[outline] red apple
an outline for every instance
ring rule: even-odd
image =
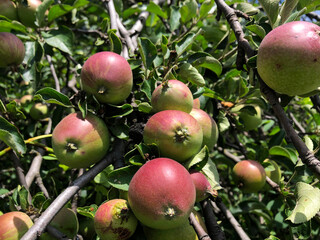
[[[108,128],[102,119],[90,113],[89,113],[84,120],[81,113],[71,113],[60,121],[53,131],[52,136],[52,147],[57,158],[61,163],[73,168],[85,168],[101,160],[109,150],[110,138]]]
[[[184,223],[188,218],[194,206],[196,195],[195,187],[190,175],[183,165],[171,159],[165,158],[156,158],[145,163],[135,174],[129,184],[128,197],[129,204],[137,219],[143,224],[151,228],[160,229],[168,229],[177,227]]]
[[[201,99],[197,98],[193,100],[193,108],[198,109],[200,109],[201,103],[200,105],[200,100]]]
[[[112,52],[104,51],[95,54],[89,57],[84,64],[81,73],[81,79],[83,90],[95,96],[99,102],[104,103],[114,104],[118,104],[122,102],[130,95],[132,88],[133,82],[133,78],[132,71],[129,64],[126,59],[121,56],[117,54]]]
[[[0,67],[15,66],[21,64],[25,56],[25,48],[23,42],[17,37],[13,34],[8,32],[0,32]]]
[[[16,6],[11,0],[1,0],[0,3],[0,15],[2,15],[6,17],[11,20],[18,20],[18,16]]]
[[[242,160],[235,165],[233,169],[233,174],[237,183],[239,184],[239,188],[244,192],[249,193],[253,193],[257,192],[263,188],[265,184],[266,180],[266,173],[263,167],[259,162],[251,160]]]
[[[165,110],[178,110],[183,111],[189,113],[192,109],[193,101],[193,97],[191,92],[187,85],[180,81],[176,80],[166,80],[153,91],[151,99],[151,104],[154,112],[157,112]]]
[[[158,147],[160,151],[160,155],[164,157],[168,157],[180,162],[186,161],[189,158],[198,153],[202,145],[203,137],[202,129],[200,125],[195,118],[194,118],[189,114],[185,112],[176,110],[165,110],[155,114],[148,120],[144,129],[143,137],[145,144],[150,144],[155,143]]]
[[[122,199],[112,199],[100,205],[95,215],[94,220],[94,226],[97,233],[101,240],[118,239],[124,240],[128,239],[132,236],[136,229],[138,223],[137,219],[130,209],[126,200]]]
[[[190,175],[192,179],[195,186],[196,192],[196,202],[199,202],[207,198],[207,197],[211,195],[215,195],[210,183],[207,179],[205,175],[199,171],[194,170],[190,170]]]
[[[33,224],[33,222],[32,221],[28,215],[22,212],[15,211],[13,212],[9,212],[4,214],[0,216],[0,240],[19,240],[28,230]]]
[[[38,6],[42,4],[42,1],[40,0],[27,0],[28,5],[27,6],[21,3],[19,3],[17,8],[18,12],[18,15],[21,23],[28,27],[32,27],[33,28],[38,27],[35,25],[36,17],[36,11],[38,7]]]
[[[320,30],[319,26],[311,22],[296,21],[283,24],[274,29],[265,36],[260,45],[257,57],[257,69],[263,81],[271,88],[277,92],[291,96],[307,94],[316,90],[320,87],[320,38],[319,34]]]
[[[193,116],[196,119],[202,128],[203,134],[203,141],[202,146],[206,145],[207,146],[209,150],[211,150],[217,142],[219,134],[218,128],[216,123],[215,121],[209,114],[202,110],[193,108],[189,115]]]

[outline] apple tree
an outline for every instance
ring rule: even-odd
[[[320,234],[320,183],[319,139],[320,111],[320,33],[318,9],[320,5],[319,1],[263,0],[254,1],[220,0],[155,0],[151,1],[117,0],[1,0],[0,5],[0,225],[0,239],[130,239],[134,240],[157,239],[317,239]]]

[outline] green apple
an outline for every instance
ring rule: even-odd
[[[262,122],[261,113],[262,112],[261,108],[257,105],[249,105],[239,104],[232,108],[231,112],[237,114],[240,120],[243,124],[244,126],[244,130],[251,131],[249,130],[253,130],[259,127]],[[245,108],[249,107],[247,106],[254,107],[256,113],[252,113],[251,110]]]
[[[11,0],[1,0],[0,3],[0,15],[2,15],[6,17],[11,20],[18,20],[18,16],[16,6]]]
[[[38,6],[42,4],[42,1],[40,0],[27,0],[28,5],[24,5],[23,3],[19,3],[17,9],[19,18],[21,23],[28,27],[34,28],[38,27],[35,25],[36,17],[36,11],[38,7]]]
[[[46,118],[48,116],[49,110],[47,105],[42,103],[35,103],[31,108],[29,113],[32,119],[33,118],[35,120],[40,120]]]

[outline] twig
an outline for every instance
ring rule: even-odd
[[[198,238],[202,240],[211,240],[211,239],[208,235],[204,230],[200,224],[197,220],[194,214],[193,215],[192,211],[189,217],[189,221],[191,225],[192,225],[194,229],[197,234]]]
[[[45,197],[49,199],[50,197],[50,196],[46,188],[43,183],[40,173],[39,172],[36,176],[36,183],[39,187],[41,191],[42,191],[45,196]]]
[[[59,93],[60,91],[60,85],[59,80],[56,73],[54,66],[52,62],[52,59],[50,55],[46,55],[47,60],[49,64],[51,72],[55,82],[55,88]]]
[[[35,223],[21,239],[22,240],[35,240],[44,231],[46,227],[51,221],[54,217],[61,209],[72,197],[75,194],[90,181],[99,173],[104,170],[108,166],[114,163],[115,160],[123,157],[124,153],[125,146],[125,142],[120,140],[115,140],[118,141],[114,143],[115,148],[102,160],[81,176],[73,182],[73,184],[66,188],[51,204],[43,213]]]
[[[30,187],[34,179],[36,178],[37,174],[39,174],[43,158],[42,157],[43,153],[44,155],[44,151],[41,149],[38,150],[40,151],[35,153],[38,154],[34,158],[29,169],[28,174],[27,172],[25,179],[26,177],[26,182],[28,187]]]

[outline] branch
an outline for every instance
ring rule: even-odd
[[[59,80],[56,73],[54,66],[52,62],[52,59],[50,55],[46,55],[47,60],[49,64],[51,72],[55,82],[55,87],[58,92],[60,92],[60,85]]]
[[[82,175],[77,179],[59,195],[43,213],[35,223],[21,239],[22,240],[35,240],[41,233],[45,231],[46,227],[51,221],[54,217],[71,198],[83,187],[89,182],[99,173],[104,170],[108,166],[114,163],[115,160],[123,157],[124,153],[125,146],[125,142],[120,140],[115,140],[117,141],[113,144],[114,148],[105,158],[95,165],[89,170]]]
[[[208,235],[204,230],[200,224],[197,220],[194,214],[192,213],[194,212],[191,212],[189,217],[189,221],[191,225],[192,225],[199,239],[204,240],[211,240],[211,239]]]

